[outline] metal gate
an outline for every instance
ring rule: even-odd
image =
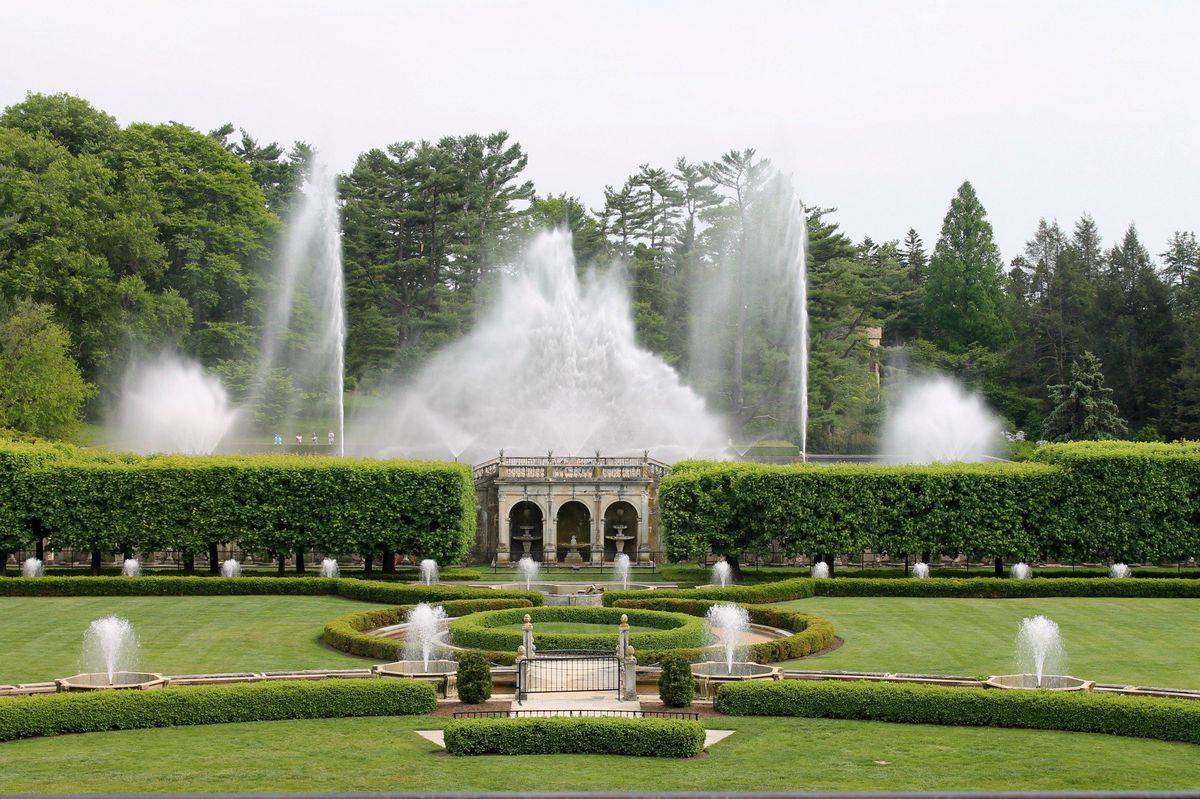
[[[557,651],[545,653],[538,652],[535,657],[522,659],[518,663],[516,693],[518,702],[523,701],[529,694],[540,693],[615,691],[620,697],[623,669],[620,660],[615,654],[601,651]]]

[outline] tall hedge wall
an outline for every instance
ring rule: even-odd
[[[74,448],[12,442],[0,444],[0,478],[9,478],[0,490],[0,534],[13,550],[35,536],[49,536],[54,545],[89,550],[128,549],[134,551],[172,549],[200,552],[210,543],[236,543],[244,549],[278,555],[309,547],[332,554],[368,553],[384,549],[414,553],[446,563],[462,560],[473,542],[475,530],[474,492],[469,467],[457,463],[378,460],[279,455],[190,457],[97,456]]]
[[[929,551],[1011,559],[1107,559],[1139,562],[1200,556],[1200,446],[1084,442],[1040,448],[1035,462],[912,466],[854,465],[824,466],[776,466],[692,461],[678,464],[659,486],[659,505],[667,556],[676,560],[698,556],[709,550],[734,557],[744,552],[767,553],[774,544],[788,555],[872,551],[899,554]]]

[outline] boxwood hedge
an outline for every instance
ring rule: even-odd
[[[489,611],[461,617],[450,622],[450,639],[456,645],[478,649],[515,652],[522,642],[522,631],[514,629],[499,629],[505,626],[519,624],[527,612],[534,623],[535,642],[540,651],[565,650],[614,650],[617,644],[618,626],[622,615],[628,615],[631,625],[656,628],[648,632],[631,632],[630,641],[640,660],[644,654],[660,650],[698,647],[706,643],[706,627],[702,620],[683,613],[598,607],[547,606],[528,610],[522,609]],[[539,621],[612,624],[612,633],[539,633],[536,626]]]
[[[147,691],[102,691],[13,697],[0,701],[0,741],[51,735],[143,728],[276,720],[426,714],[436,709],[437,701],[433,686],[419,681],[389,679],[285,681],[170,688]]]
[[[703,751],[705,734],[699,722],[673,719],[579,718],[553,718],[452,720],[445,728],[445,745],[451,755],[602,754],[657,757],[693,757]]]
[[[1111,734],[1200,744],[1200,701],[1107,695],[1095,693],[1005,690],[880,683],[785,680],[774,682],[757,681],[727,684],[720,687],[714,707],[721,713],[738,716],[788,716],[949,725],[1011,727]]]

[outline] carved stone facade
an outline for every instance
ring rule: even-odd
[[[503,454],[474,468],[478,518],[475,559],[502,564],[516,561],[525,554],[547,563],[583,562],[595,565],[612,561],[621,551],[635,562],[648,562],[662,549],[658,531],[656,499],[658,483],[668,466],[648,457],[507,457]]]

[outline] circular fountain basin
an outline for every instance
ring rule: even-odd
[[[1022,674],[996,675],[989,677],[985,682],[986,686],[1003,689],[1065,691],[1091,691],[1095,682],[1066,675],[1043,675],[1039,686],[1036,674],[1023,673]]]
[[[57,691],[79,691],[125,689],[147,690],[162,687],[167,684],[166,678],[156,673],[119,671],[112,674],[111,682],[107,673],[83,673],[55,680]]]
[[[648,584],[639,584],[631,583],[623,587],[614,583],[546,582],[510,582],[490,586],[499,590],[536,591],[546,596],[546,605],[601,605],[603,592],[611,590],[653,590],[656,586]]]
[[[380,665],[374,666],[372,670],[377,676],[390,676],[411,678],[434,677],[442,677],[457,673],[457,662],[452,660],[438,659],[432,659],[427,662],[420,660],[402,660]]]
[[[731,667],[724,661],[706,661],[691,664],[691,671],[696,683],[699,697],[703,699],[714,699],[721,684],[751,680],[778,680],[782,678],[782,672],[780,668],[771,665],[748,662],[734,662]]]

